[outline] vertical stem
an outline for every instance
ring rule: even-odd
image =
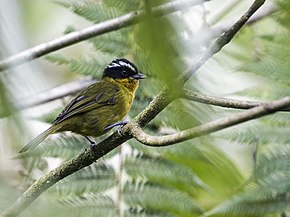
[[[253,142],[253,150],[252,154],[253,162],[253,167],[254,171],[256,170],[257,162],[257,158],[259,143],[259,139],[258,135],[255,135],[252,142]]]
[[[121,217],[122,215],[122,182],[123,164],[123,154],[122,147],[124,146],[120,146],[119,149],[119,155],[118,170],[116,176],[117,184],[116,195],[117,193],[116,202],[116,215],[117,217]]]

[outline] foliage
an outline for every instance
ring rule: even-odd
[[[287,211],[289,189],[289,161],[290,149],[287,134],[289,126],[287,113],[283,113],[213,135],[162,148],[148,148],[133,140],[130,141],[98,162],[62,180],[42,195],[35,205],[25,211],[24,216],[116,216],[141,217],[181,216],[185,217],[202,216],[276,216]],[[202,45],[196,46],[194,51],[189,51],[187,41],[181,36],[188,34],[186,25],[176,13],[156,20],[149,16],[143,24],[128,27],[87,40],[91,50],[80,58],[70,57],[60,53],[49,55],[46,59],[54,64],[66,66],[73,73],[99,78],[105,65],[117,57],[129,57],[149,78],[140,85],[130,116],[134,117],[148,104],[165,83],[174,90],[176,79],[181,72],[187,68],[186,59],[191,59],[203,49]],[[250,33],[248,29],[213,61],[224,69],[223,63],[218,62],[229,58],[243,66],[235,69],[255,78],[257,82],[255,85],[232,94],[263,100],[275,99],[289,94],[289,21],[289,14],[287,10],[290,4],[286,1],[281,1],[282,13],[276,14],[276,22],[280,24],[278,34],[258,35],[260,52],[249,55],[250,49],[257,49],[255,45],[248,45],[248,35],[257,37],[254,31]],[[168,106],[146,129],[150,134],[161,135],[199,125],[222,116],[234,113],[209,106],[181,100],[177,100]],[[26,166],[27,185],[34,181],[37,173],[43,173],[51,169],[51,163],[57,159],[61,162],[70,158],[89,146],[88,142],[82,137],[67,133],[46,139],[36,150],[25,153],[21,156]],[[112,0],[100,1],[87,0],[83,1],[70,0],[55,2],[92,23],[97,23],[129,12],[148,7],[148,1],[116,1]],[[234,154],[223,151],[220,147],[237,144],[244,144],[258,145],[257,162],[249,163],[245,172]],[[207,87],[202,87],[203,81],[197,76],[188,85],[192,89],[211,92]],[[57,108],[39,118],[43,122],[51,123],[61,108]],[[73,26],[68,26],[64,32],[66,34],[77,29]],[[161,4],[167,1],[151,1],[152,6]],[[7,207],[3,200],[0,196],[0,208]],[[128,148],[130,153],[125,155],[123,150]],[[252,157],[242,156],[244,162]],[[96,138],[97,142],[104,137]]]
[[[285,112],[276,115],[264,118],[253,123],[245,125],[234,133],[239,136],[238,142],[249,143],[255,145],[259,145],[258,150],[257,163],[250,177],[239,192],[220,205],[206,213],[206,217],[217,214],[225,216],[285,216],[288,210],[289,180],[289,148],[288,131],[289,127],[288,116]],[[289,55],[290,54],[289,43],[289,16],[288,10],[289,6],[289,2],[285,1],[279,1],[281,13],[275,15],[275,19],[279,24],[275,32],[268,35],[261,35],[260,44],[263,50],[250,62],[243,65],[240,70],[253,74],[257,77],[257,85],[237,93],[241,95],[254,97],[261,101],[271,100],[283,97],[289,95]],[[225,136],[229,139],[230,133]]]

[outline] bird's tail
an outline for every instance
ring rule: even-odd
[[[56,129],[55,126],[52,126],[46,130],[42,133],[36,137],[30,142],[22,148],[19,152],[20,153],[22,153],[35,148],[37,146],[43,141],[51,134],[55,133]]]

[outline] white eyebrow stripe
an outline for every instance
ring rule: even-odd
[[[125,66],[129,68],[133,71],[136,72],[136,70],[131,64],[121,61],[119,61],[120,65]]]
[[[122,66],[120,64],[114,62],[110,63],[107,67],[109,68],[118,67]]]

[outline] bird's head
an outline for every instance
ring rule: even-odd
[[[146,78],[146,77],[144,74],[140,73],[138,69],[133,63],[126,59],[122,58],[123,59],[118,59],[114,60],[109,64],[107,66],[104,70],[103,74],[103,78],[107,77],[119,80],[119,79],[134,80],[138,80]]]

